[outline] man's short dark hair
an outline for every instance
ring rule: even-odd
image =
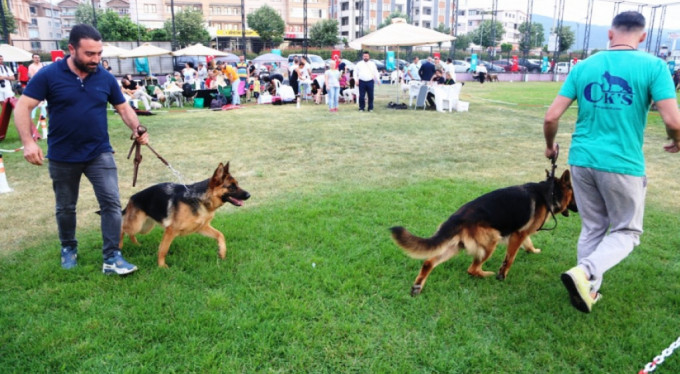
[[[369,51],[366,50],[361,53],[363,54],[369,54],[370,55]]]
[[[627,11],[619,14],[613,19],[612,23],[612,27],[616,29],[627,31],[637,31],[641,30],[645,28],[645,20],[644,16],[640,13],[635,11]]]
[[[102,37],[98,30],[96,30],[93,26],[86,24],[79,24],[73,26],[70,33],[69,40],[69,44],[75,48],[79,47],[80,40],[85,39],[91,39],[95,41],[101,41]]]

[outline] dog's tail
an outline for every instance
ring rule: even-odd
[[[408,256],[417,259],[427,259],[440,254],[452,245],[457,246],[459,240],[459,231],[450,225],[450,222],[446,221],[431,238],[424,238],[416,236],[407,231],[404,227],[398,226],[390,228],[393,240],[405,251]]]

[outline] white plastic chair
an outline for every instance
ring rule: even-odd
[[[409,82],[409,106],[412,106],[413,100],[413,99],[417,99],[419,91],[420,91],[420,86],[423,84],[419,81],[415,81],[413,80]]]
[[[435,99],[435,103],[437,111],[442,112],[446,111],[447,108],[450,113],[455,108],[458,102],[462,85],[461,83],[457,83],[453,85],[441,86],[437,86],[434,90]]]

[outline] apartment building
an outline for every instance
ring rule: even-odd
[[[329,0],[329,17],[338,20],[340,37],[350,41],[376,30],[381,23],[393,13],[397,12],[408,15],[414,25],[432,29],[437,28],[440,24],[452,30],[455,17],[455,0]]]
[[[37,51],[46,51],[59,49],[59,42],[63,37],[62,31],[61,16],[58,6],[47,1],[43,0],[31,0],[29,4],[30,23],[28,27],[28,35],[30,40],[30,48],[26,49]]]
[[[496,16],[496,20],[502,24],[505,32],[500,44],[509,43],[513,45],[513,48],[517,49],[520,43],[521,35],[519,28],[523,23],[527,21],[527,16],[525,11],[519,10],[497,10]],[[468,9],[459,9],[457,13],[458,19],[457,30],[458,34],[467,34],[477,29],[481,23],[492,19],[492,12],[490,8],[486,9],[482,8],[472,8]]]

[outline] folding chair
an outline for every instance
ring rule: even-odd
[[[416,109],[419,107],[423,107],[424,110],[426,106],[426,100],[429,88],[427,85],[421,85],[417,96],[416,103],[414,109]]]

